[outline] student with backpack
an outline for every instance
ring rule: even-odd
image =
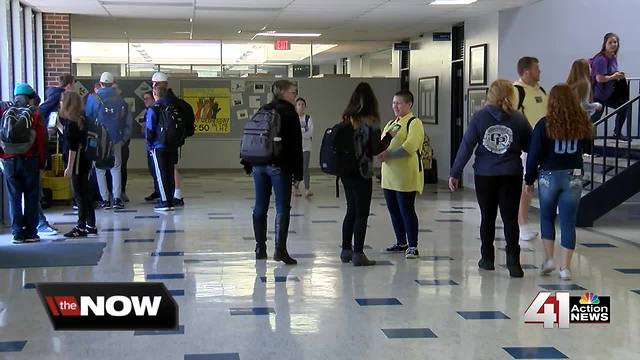
[[[40,239],[37,232],[40,191],[40,169],[44,168],[46,162],[45,153],[45,128],[42,122],[41,115],[35,106],[36,100],[36,93],[28,83],[18,83],[14,90],[14,102],[0,103],[1,126],[0,131],[0,146],[3,150],[0,154],[2,169],[7,189],[13,239],[15,244],[38,242]]]
[[[306,114],[306,100],[300,96],[296,101],[296,111],[299,117],[300,124],[302,135],[303,161],[303,179],[305,190],[305,197],[308,198],[314,194],[310,191],[310,175],[309,170],[310,158],[310,154],[312,146],[312,138],[314,126],[313,125],[313,120],[310,115]],[[295,196],[303,196],[299,188],[299,182],[294,183],[294,192]]]
[[[185,142],[185,130],[183,116],[178,107],[179,100],[167,86],[160,86],[154,81],[153,85],[154,105],[147,109],[145,131],[147,146],[152,157],[160,194],[160,198],[154,209],[158,211],[168,211],[174,209],[176,199],[175,194],[176,187],[175,178],[175,165],[178,159],[178,150]],[[160,73],[164,77],[160,78],[165,83],[167,79],[166,74]],[[159,79],[159,75],[154,75],[154,79]]]
[[[288,80],[279,80],[274,82],[271,88],[274,100],[260,109],[246,124],[243,132],[240,153],[245,169],[253,175],[256,199],[253,214],[253,225],[256,242],[256,260],[267,259],[266,239],[267,235],[267,217],[272,187],[275,194],[276,209],[275,228],[275,245],[274,260],[283,262],[288,265],[298,264],[296,260],[290,257],[287,250],[287,240],[290,218],[292,187],[292,180],[299,181],[303,179],[302,138],[298,114],[295,109],[295,101],[298,93],[296,85]]]
[[[393,137],[387,150],[377,156],[382,162],[382,186],[386,203],[392,222],[396,238],[396,243],[386,249],[387,252],[404,252],[407,259],[415,259],[419,257],[418,244],[418,219],[415,209],[415,200],[418,193],[422,193],[424,186],[424,173],[422,157],[419,151],[423,146],[424,140],[424,128],[421,120],[414,116],[411,110],[413,105],[414,98],[412,93],[407,90],[401,90],[394,95],[392,106],[396,118],[388,122],[383,131],[384,136],[389,135]]]
[[[369,260],[363,251],[372,196],[373,176],[373,157],[379,154],[387,148],[392,138],[392,133],[387,133],[384,138],[381,137],[380,120],[378,108],[378,102],[370,85],[362,81],[356,88],[352,94],[349,102],[343,113],[341,123],[333,128],[337,132],[344,132],[346,136],[338,134],[335,139],[344,139],[345,144],[334,144],[335,149],[350,149],[353,154],[351,168],[339,175],[343,185],[347,206],[342,228],[342,250],[340,256],[342,263],[352,262],[353,266],[371,266],[377,263],[373,260]],[[342,152],[338,151],[336,155],[341,158],[349,158],[349,152]]]
[[[128,119],[132,116],[128,109],[128,105],[116,92],[112,87],[114,83],[114,78],[112,74],[108,72],[103,72],[100,78],[101,88],[96,91],[96,93],[88,98],[85,110],[85,117],[90,122],[96,122],[106,128],[109,142],[112,149],[113,163],[101,164],[98,162],[94,163],[96,175],[102,199],[98,205],[104,209],[109,209],[113,206],[114,209],[124,209],[124,204],[122,198],[122,176],[121,172],[122,160],[122,143],[126,134],[131,132],[127,128],[132,122]],[[108,186],[106,175],[108,169],[112,177],[113,199],[113,205],[110,200]]]
[[[166,93],[168,97],[175,99],[173,105],[180,116],[183,132],[183,138],[178,146],[178,156],[175,157],[174,168],[174,184],[175,188],[173,196],[173,206],[184,206],[184,199],[182,193],[182,178],[178,169],[177,164],[182,152],[182,148],[187,137],[193,136],[195,133],[195,115],[193,109],[189,103],[177,97],[169,86],[167,73],[157,72],[152,75],[152,86],[154,90],[159,89],[162,93]]]
[[[534,57],[525,56],[520,59],[517,64],[517,69],[519,76],[519,80],[513,83],[515,90],[513,104],[516,104],[515,109],[523,114],[530,124],[533,129],[538,121],[546,115],[547,105],[547,97],[546,92],[540,85],[540,72],[539,60]],[[518,216],[520,231],[520,240],[527,241],[533,240],[537,237],[538,233],[529,229],[529,209],[531,205],[532,196],[526,192],[523,185],[521,193],[519,212]],[[521,158],[523,167],[526,166],[526,153],[522,153]]]
[[[64,130],[65,137],[68,148],[68,158],[67,165],[64,172],[64,177],[71,177],[75,200],[78,207],[78,218],[77,225],[70,231],[63,236],[71,238],[93,236],[97,236],[97,232],[95,212],[93,205],[93,192],[89,182],[89,178],[92,166],[92,162],[86,157],[87,137],[87,132],[86,121],[83,116],[83,106],[82,99],[76,92],[66,91],[62,95],[59,115],[65,125]]]

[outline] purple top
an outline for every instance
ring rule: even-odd
[[[593,92],[595,101],[601,102],[609,98],[613,92],[614,88],[614,82],[610,81],[605,83],[600,83],[596,81],[596,75],[610,75],[618,71],[617,57],[609,58],[601,53],[592,58],[591,71],[591,79],[593,84]]]

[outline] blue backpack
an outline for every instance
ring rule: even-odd
[[[96,122],[102,125],[107,129],[109,140],[114,143],[118,143],[122,140],[124,133],[124,129],[126,125],[126,121],[128,114],[128,110],[125,103],[119,97],[113,96],[104,99],[96,93],[95,96],[99,104],[98,112],[96,116]]]

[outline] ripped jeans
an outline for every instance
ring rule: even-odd
[[[556,215],[559,213],[561,233],[561,246],[571,250],[575,249],[576,237],[576,217],[582,190],[582,177],[579,175],[574,175],[574,169],[558,170],[551,171],[541,170],[539,177],[538,184],[540,207],[541,236],[543,240],[555,240],[555,223]]]

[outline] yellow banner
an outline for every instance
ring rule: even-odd
[[[182,90],[184,100],[190,104],[194,110],[195,116],[195,129],[196,133],[206,134],[217,133],[231,133],[230,108],[230,88],[210,88],[206,89],[200,88],[185,88]]]

